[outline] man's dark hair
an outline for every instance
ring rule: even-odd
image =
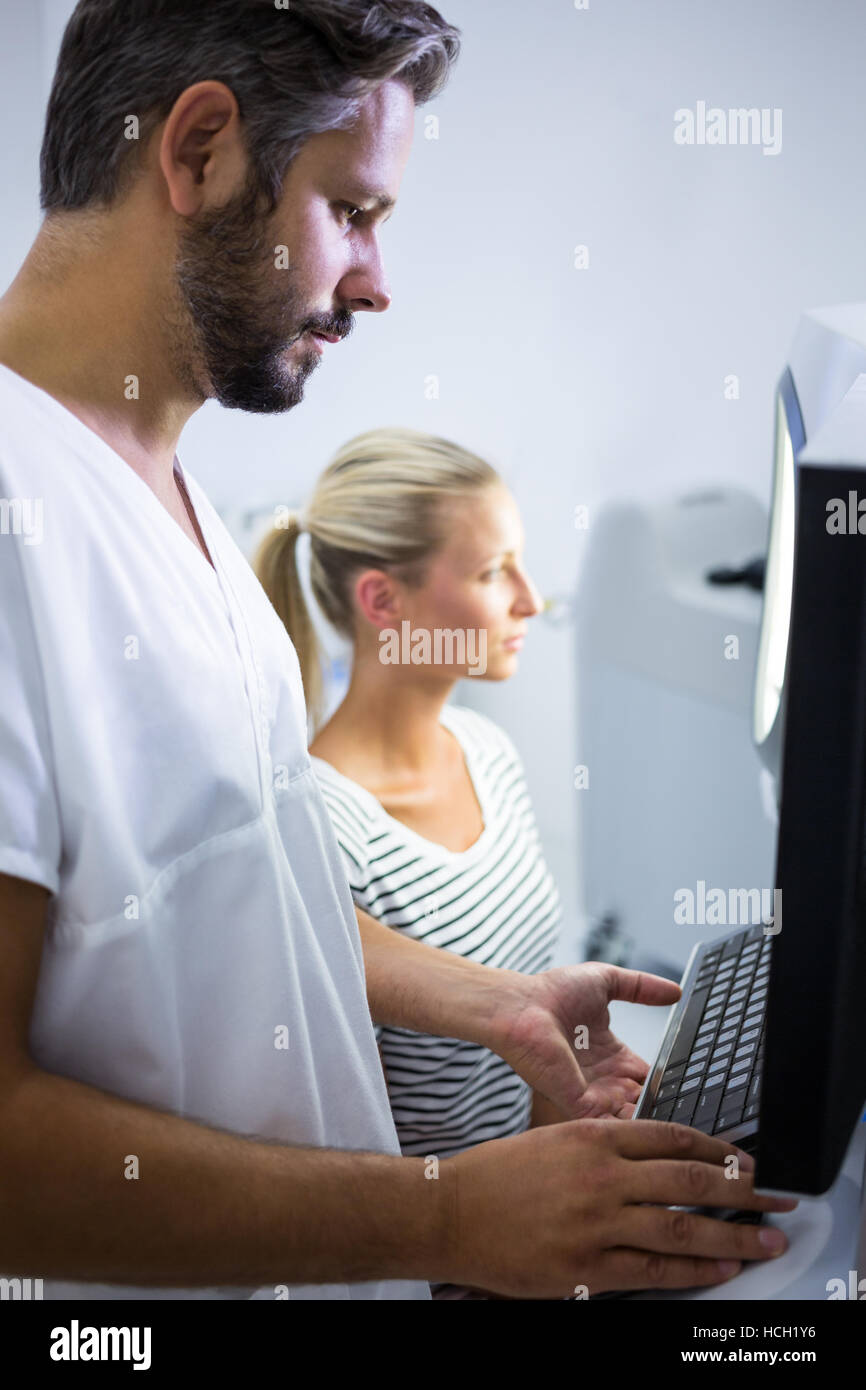
[[[306,140],[316,133],[350,126],[366,97],[383,82],[397,77],[412,90],[416,104],[426,103],[444,87],[459,50],[459,32],[422,0],[289,0],[287,9],[270,0],[79,0],[65,30],[48,105],[41,154],[41,206],[44,211],[110,206],[125,195],[138,172],[150,136],[188,86],[209,79],[225,82],[238,102],[252,172],[272,211],[276,207],[288,166]],[[128,139],[129,116],[138,117],[138,139]]]

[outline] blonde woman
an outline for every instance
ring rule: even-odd
[[[550,968],[560,920],[558,894],[543,858],[520,758],[509,737],[486,716],[447,701],[460,678],[504,680],[515,672],[527,623],[541,603],[523,563],[523,532],[515,502],[491,465],[447,440],[404,429],[383,429],[363,434],[342,448],[319,480],[304,514],[266,536],[255,560],[256,572],[295,645],[316,733],[310,748],[358,906],[396,931],[491,966],[533,973]],[[376,1029],[402,1153],[447,1157],[481,1142],[522,1132],[533,1122],[533,1094],[502,1058],[475,1044],[384,1026]],[[345,698],[324,727],[318,727],[322,681],[314,631],[299,581],[295,548],[301,529],[309,531],[311,589],[327,620],[353,644],[351,679]],[[535,1099],[534,1122],[561,1118],[549,1102]]]

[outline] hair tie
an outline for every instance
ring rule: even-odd
[[[298,574],[302,580],[302,584],[309,579],[310,555],[310,545],[311,539],[309,531],[302,525],[299,517],[298,519],[300,529],[295,545],[295,563]]]

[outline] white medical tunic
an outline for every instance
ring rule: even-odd
[[[130,465],[53,397],[0,363],[0,872],[42,884],[52,893],[30,1036],[31,1055],[43,1068],[156,1108],[255,1139],[400,1154],[366,998],[361,943],[345,871],[307,750],[304,703],[296,653],[256,577],[194,478],[180,468],[215,570]],[[275,1287],[159,1288],[44,1281],[45,1298],[275,1298]],[[291,1299],[430,1298],[428,1284],[407,1279],[288,1288]],[[124,1153],[117,1152],[118,1182],[124,1182]]]

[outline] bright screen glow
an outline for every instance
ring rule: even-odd
[[[754,710],[754,737],[759,746],[768,737],[778,714],[784,685],[789,635],[794,567],[795,493],[793,450],[781,392],[777,396],[774,474],[772,510],[766,570],[763,614],[757,668]]]

